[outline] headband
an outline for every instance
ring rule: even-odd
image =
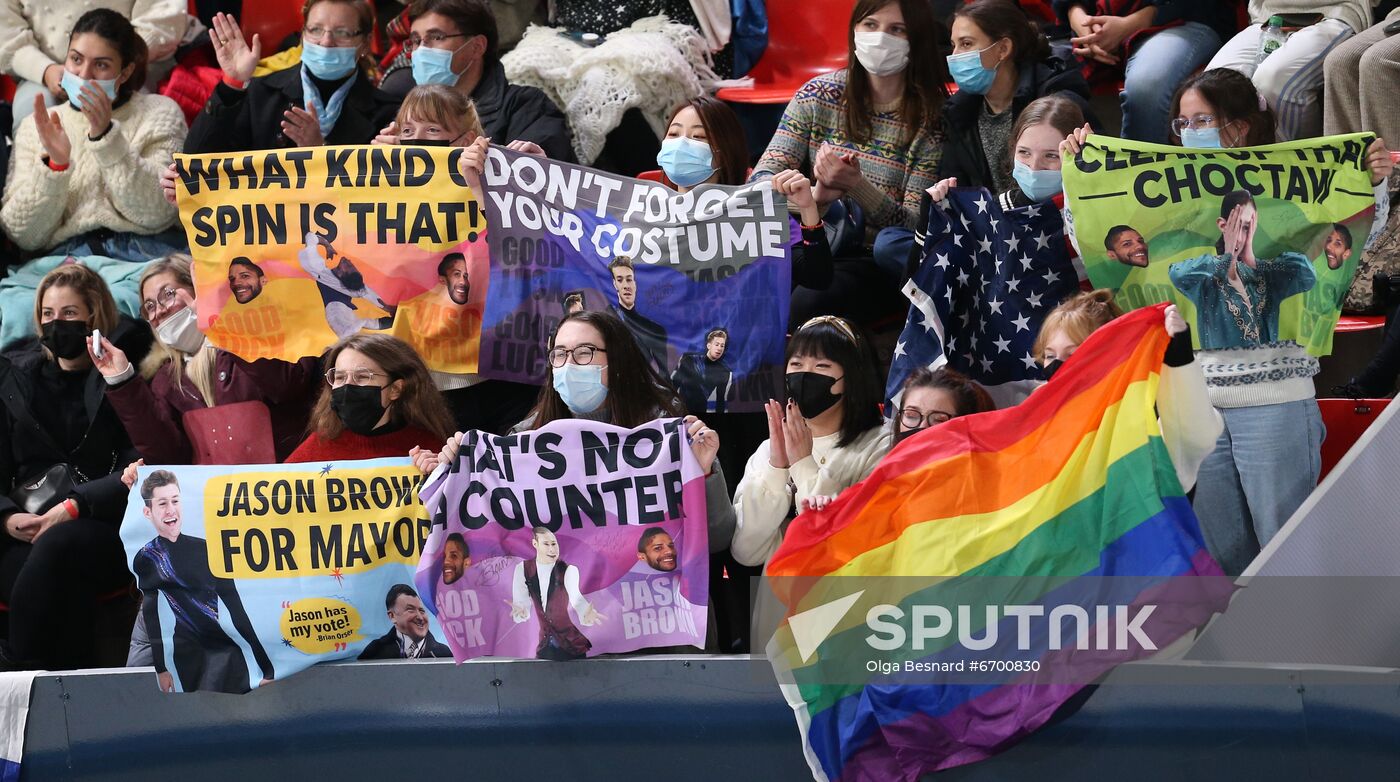
[[[829,315],[823,315],[812,318],[803,324],[797,331],[801,331],[818,324],[824,323],[832,326],[845,335],[853,345],[857,345],[858,341],[854,332],[850,326],[844,319]]]

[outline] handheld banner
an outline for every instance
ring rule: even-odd
[[[143,597],[142,614],[162,689],[244,692],[269,680],[283,678],[321,661],[351,658],[446,657],[449,653],[436,622],[426,613],[410,584],[431,524],[417,495],[424,476],[404,458],[308,465],[142,467],[131,494],[120,534]]]
[[[665,419],[631,429],[580,420],[558,421],[536,430],[503,437],[474,431],[465,434],[457,461],[423,491],[424,502],[433,514],[433,526],[416,573],[419,592],[445,629],[447,642],[458,661],[483,656],[566,659],[664,646],[691,645],[703,648],[707,629],[708,593],[708,545],[704,480],[680,419]]]
[[[1371,135],[1356,134],[1240,149],[1185,149],[1092,135],[1063,177],[1079,251],[1092,284],[1113,289],[1125,310],[1163,301],[1176,302],[1192,327],[1199,348],[1228,349],[1293,340],[1313,355],[1330,354],[1333,329],[1375,216],[1376,201],[1365,159]]]
[[[920,265],[902,289],[911,304],[904,328],[895,346],[886,389],[887,410],[898,411],[904,383],[916,369],[950,366],[982,384],[1002,408],[1020,403],[1040,382],[1042,373],[1031,351],[1043,319],[1059,302],[1078,291],[1080,278],[1066,248],[1061,213],[1047,203],[1003,211],[998,198],[983,188],[953,188],[941,204],[924,199],[923,231],[918,235]]]
[[[482,213],[456,166],[461,149],[385,145],[325,147],[228,154],[178,155],[178,202],[194,260],[199,325],[213,343],[246,359],[273,358],[291,361],[319,354],[340,338],[362,330],[387,331],[413,345],[433,370],[454,373],[475,373],[488,264]]]
[[[538,383],[544,379],[546,341],[564,314],[580,309],[613,311],[630,328],[656,371],[674,382],[691,412],[756,410],[780,391],[790,286],[790,226],[785,200],[766,181],[738,187],[700,186],[682,194],[657,183],[630,179],[491,146],[483,178],[484,206],[490,228],[491,280],[483,328],[480,373],[500,379]]]

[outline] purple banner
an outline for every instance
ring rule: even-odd
[[[688,645],[704,648],[708,610],[708,546],[704,478],[690,448],[680,419],[661,419],[633,429],[580,420],[558,421],[539,429],[504,437],[473,431],[465,434],[457,461],[430,482],[421,495],[434,521],[415,576],[421,596],[444,630],[445,639],[458,661],[485,656],[568,659],[654,647]]]
[[[482,327],[478,371],[485,377],[534,383],[544,380],[546,340],[567,312],[604,309],[617,315],[634,335],[653,369],[673,383],[691,413],[753,411],[781,393],[791,274],[791,229],[786,203],[767,180],[737,187],[702,185],[682,194],[658,183],[627,178],[491,146],[483,178],[491,277]]]

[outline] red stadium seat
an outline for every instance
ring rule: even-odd
[[[1339,319],[1334,331],[1338,333],[1348,333],[1383,328],[1385,324],[1385,316],[1357,316],[1343,315]]]
[[[278,51],[281,44],[289,36],[300,31],[303,24],[300,10],[301,3],[284,0],[243,0],[241,16],[237,19],[249,42],[255,33],[260,35],[263,56],[268,56]]]
[[[13,103],[14,96],[17,88],[17,85],[13,78],[7,75],[0,75],[0,99]]]
[[[753,87],[731,87],[718,90],[717,97],[728,102],[765,105],[786,104],[803,84],[817,75],[838,70],[847,66],[849,21],[854,5],[853,0],[768,0],[769,36],[767,47],[748,75],[754,79]]]
[[[1322,466],[1319,480],[1327,475],[1346,454],[1360,437],[1392,400],[1380,399],[1318,399],[1326,434],[1321,450]]]

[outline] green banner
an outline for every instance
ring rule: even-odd
[[[1074,161],[1064,167],[1065,193],[1078,248],[1092,285],[1114,289],[1119,304],[1128,310],[1164,301],[1175,302],[1191,325],[1197,347],[1208,349],[1238,348],[1292,339],[1319,357],[1331,352],[1333,330],[1375,215],[1375,199],[1364,157],[1371,134],[1354,134],[1240,149],[1190,149],[1136,142],[1093,134]]]

